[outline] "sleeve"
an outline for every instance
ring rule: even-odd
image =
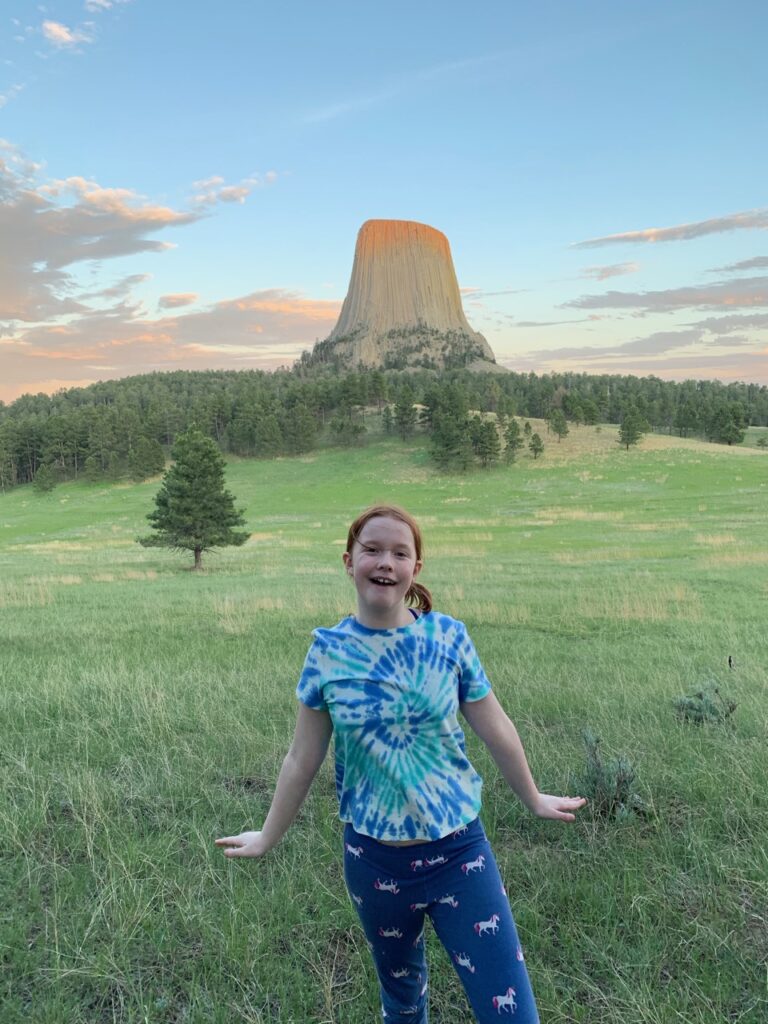
[[[491,692],[491,686],[473,643],[463,623],[458,623],[460,633],[458,638],[459,642],[458,652],[459,666],[459,703],[473,702],[481,699]]]
[[[314,710],[327,710],[327,705],[323,696],[323,682],[322,663],[324,656],[324,646],[315,638],[307,654],[296,690],[296,695],[299,701]]]

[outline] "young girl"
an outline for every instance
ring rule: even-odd
[[[351,526],[343,561],[357,591],[357,613],[329,629],[316,629],[297,688],[299,711],[293,742],[280,771],[272,803],[262,830],[216,840],[228,857],[260,857],[277,844],[293,821],[327,752],[331,734],[335,734],[336,784],[344,830],[344,877],[369,943],[380,983],[383,1020],[427,1024],[427,976],[423,932],[427,915],[453,962],[478,1022],[498,1021],[502,1013],[529,1024],[538,1016],[515,926],[496,863],[479,819],[481,780],[467,758],[458,710],[487,747],[508,783],[527,808],[540,817],[569,821],[586,800],[540,794],[533,780],[517,732],[494,695],[464,624],[432,610],[429,590],[414,581],[422,569],[422,540],[418,525],[408,513],[394,505],[376,505],[363,512]]]

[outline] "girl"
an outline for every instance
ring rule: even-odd
[[[394,505],[376,505],[363,512],[350,527],[343,561],[357,591],[357,612],[330,629],[316,629],[297,688],[299,711],[293,742],[280,771],[272,803],[262,830],[216,840],[228,857],[260,857],[277,844],[293,821],[327,752],[331,734],[335,734],[336,784],[344,830],[345,880],[368,940],[380,983],[383,1020],[427,1024],[427,978],[423,930],[427,915],[453,962],[478,1022],[498,1021],[502,1013],[527,1024],[539,1020],[511,912],[491,849],[479,820],[481,780],[467,758],[458,710],[487,747],[509,785],[529,810],[540,817],[572,822],[584,799],[540,794],[533,780],[517,732],[496,699],[464,624],[432,610],[430,592],[415,580],[422,568],[422,540],[418,525],[408,513]]]

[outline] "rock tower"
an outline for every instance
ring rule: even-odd
[[[328,363],[351,367],[362,365],[381,368],[432,367],[439,369],[462,366],[483,369],[497,369],[492,350],[483,336],[471,329],[464,315],[448,240],[440,231],[421,223],[395,220],[369,220],[363,224],[358,235],[349,287],[337,324],[327,339],[318,343],[307,360],[311,364]]]

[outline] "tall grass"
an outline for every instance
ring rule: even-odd
[[[0,498],[0,763],[0,881],[6,897],[0,919],[2,1024],[306,1022],[366,1024],[377,1019],[376,987],[365,944],[344,891],[331,763],[325,765],[291,833],[263,862],[228,862],[211,846],[214,837],[261,824],[291,734],[296,680],[313,626],[336,620],[355,604],[340,558],[348,522],[366,503],[386,497],[412,509],[425,525],[427,563],[423,577],[442,609],[466,620],[500,698],[519,727],[537,780],[545,791],[562,792],[584,764],[582,729],[600,734],[606,756],[625,754],[634,764],[646,812],[627,822],[605,822],[587,809],[570,828],[534,819],[517,804],[482,748],[469,736],[470,754],[485,778],[484,815],[513,904],[544,1021],[598,1024],[757,1023],[765,1020],[768,953],[768,749],[765,543],[768,455],[722,452],[691,442],[623,452],[582,427],[578,444],[549,457],[456,479],[434,473],[420,444],[383,443],[350,452],[329,451],[306,459],[231,463],[227,484],[246,508],[252,535],[247,546],[206,556],[204,573],[189,573],[185,556],[136,546],[157,482],[132,487],[62,486],[45,498],[21,489]],[[713,680],[740,705],[727,725],[695,727],[675,718],[673,699]],[[432,939],[432,1021],[462,1024],[470,1017],[453,970]]]

